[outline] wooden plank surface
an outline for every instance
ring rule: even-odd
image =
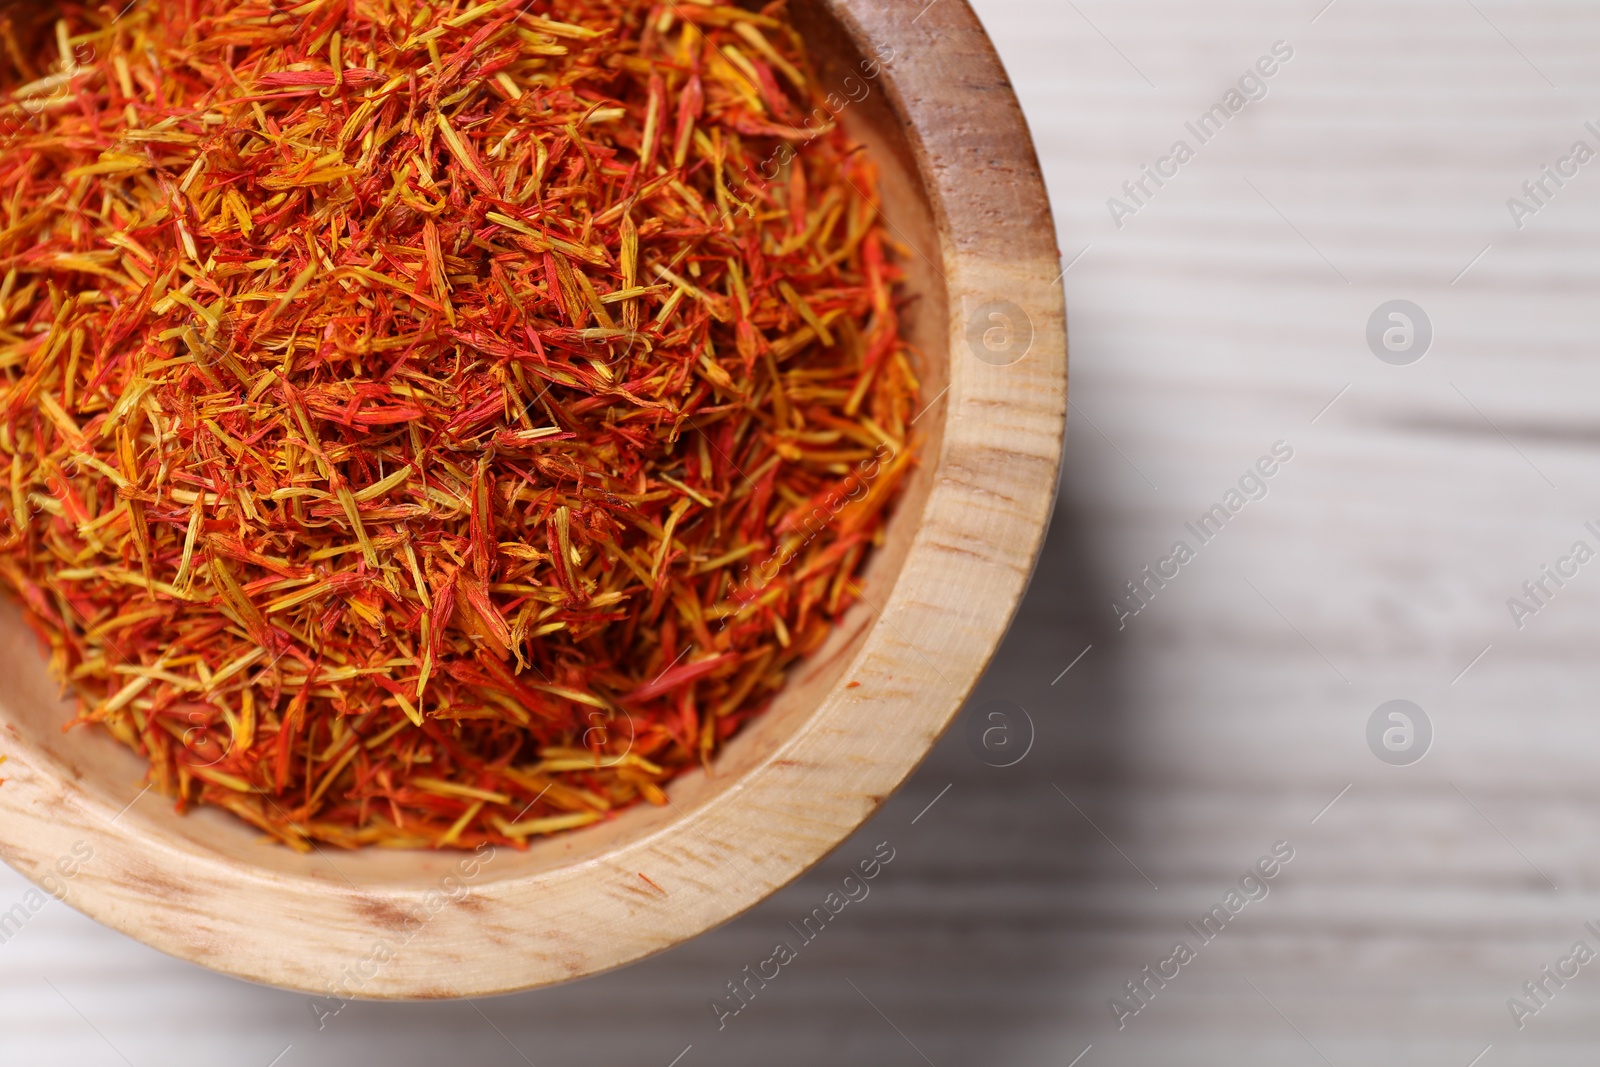
[[[1600,427],[1595,338],[1600,161],[1582,168],[1518,229],[1505,202],[1600,125],[1600,11],[1590,3],[1489,0],[1219,0],[980,0],[1030,118],[1053,194],[1065,259],[1075,389],[1063,497],[1031,595],[967,715],[1004,700],[1026,709],[1037,730],[1025,759],[1002,769],[957,726],[907,788],[820,868],[737,921],[659,958],[565,988],[468,1004],[352,1005],[319,1023],[305,997],[247,986],[168,959],[50,902],[0,945],[0,1056],[6,1063],[294,1065],[346,1063],[1050,1065],[1153,1064],[1589,1064],[1600,1029],[1600,959],[1549,991],[1520,1030],[1506,1003],[1600,928],[1595,633],[1600,617],[1600,563],[1580,568],[1519,630],[1505,603],[1581,539],[1600,549],[1600,494],[1590,485]],[[1161,158],[1279,40],[1294,50],[1264,86],[1118,229],[1106,201]],[[1409,367],[1380,362],[1364,339],[1369,315],[1393,298],[1415,301],[1434,325],[1430,351]],[[1432,721],[1432,750],[1410,766],[1387,765],[1369,748],[1365,726],[1379,704],[1411,699]],[[878,878],[808,943],[791,929],[883,841],[895,854]],[[1187,530],[1281,440],[1294,454],[1207,544]],[[1280,840],[1295,854],[1208,944],[1190,930]],[[1108,1002],[1182,939],[1196,954],[1120,1030]],[[1121,630],[1112,599],[1182,538],[1196,553]],[[720,1030],[710,1004],[785,939],[796,957]],[[0,913],[25,897],[26,882],[0,870]]]

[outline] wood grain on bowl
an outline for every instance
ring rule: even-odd
[[[806,870],[846,836],[914,769],[956,712],[998,644],[1029,577],[1051,509],[1066,417],[1065,334],[1054,229],[1026,127],[988,40],[964,0],[940,0],[927,7],[852,0],[813,0],[795,10],[825,87],[838,83],[851,101],[838,117],[881,164],[884,212],[906,268],[907,337],[924,355],[921,459],[866,574],[863,596],[821,649],[800,665],[770,710],[734,738],[712,768],[674,781],[666,808],[636,808],[582,831],[540,841],[526,851],[297,853],[259,843],[257,832],[214,809],[178,815],[154,793],[141,793],[142,761],[107,737],[60,730],[69,715],[29,633],[13,610],[0,617],[0,649],[11,678],[0,699],[0,752],[8,757],[0,793],[0,856],[37,881],[70,879],[72,905],[154,947],[232,975],[334,997],[425,998],[508,992],[592,974],[672,946],[738,914]]]

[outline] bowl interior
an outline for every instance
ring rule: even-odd
[[[39,645],[11,604],[0,605],[0,654],[9,669],[9,692],[0,698],[0,720],[11,735],[41,754],[41,760],[111,814],[126,808],[116,825],[278,881],[316,880],[380,891],[425,891],[457,860],[456,854],[376,849],[299,853],[264,841],[260,832],[223,811],[204,807],[179,816],[154,790],[141,795],[144,761],[102,732],[80,728],[62,732],[73,711],[47,673]],[[944,405],[933,404],[915,424],[921,440],[919,455],[865,572],[864,596],[845,616],[824,646],[796,665],[771,707],[728,743],[708,772],[696,770],[674,780],[668,807],[637,806],[609,821],[535,842],[523,853],[503,851],[482,882],[522,879],[541,872],[596,861],[608,853],[660,831],[729,790],[775,753],[809,719],[825,695],[848,681],[845,674],[899,576],[930,491],[944,429]],[[936,262],[941,250],[933,212],[903,122],[895,112],[886,76],[867,77],[864,51],[819,0],[801,0],[793,9],[823,90],[851,100],[837,118],[878,164],[883,215],[905,278],[901,288],[903,329],[916,354],[922,405],[939,396],[948,384],[948,301],[943,274]]]

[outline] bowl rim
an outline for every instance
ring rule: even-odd
[[[866,0],[815,0],[815,6],[864,52],[866,42],[892,42],[895,53],[878,78],[902,126],[932,210],[939,248],[917,250],[945,279],[949,385],[923,409],[943,408],[943,436],[921,462],[932,469],[930,487],[898,577],[843,671],[797,730],[719,794],[674,821],[603,854],[518,878],[474,882],[494,854],[470,853],[433,860],[442,873],[434,890],[386,890],[251,869],[157,833],[78,778],[14,726],[14,696],[0,694],[0,754],[7,756],[0,796],[0,858],[81,912],[165,952],[233,976],[321,996],[328,1015],[351,999],[434,999],[512,992],[595,974],[664,950],[737,916],[800,875],[852,834],[913,771],[955,716],[1000,643],[1033,570],[1053,507],[1066,423],[1066,332],[1054,224],[1027,126],[997,55],[967,0],[935,0],[923,7]],[[1028,330],[1023,355],[982,350],[989,323]],[[93,862],[72,862],[88,842]],[[641,870],[665,871],[645,886]]]

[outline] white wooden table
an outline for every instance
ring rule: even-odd
[[[1535,1002],[1521,990],[1600,929],[1600,712],[1594,639],[1600,622],[1600,562],[1583,567],[1517,627],[1506,602],[1599,526],[1600,363],[1593,344],[1600,313],[1600,161],[1578,169],[1517,225],[1506,202],[1583,140],[1600,151],[1600,11],[1591,0],[1334,0],[1083,0],[982,0],[980,6],[1030,116],[1056,207],[1066,273],[1074,380],[1069,454],[1058,516],[1031,595],[973,705],[1004,699],[1028,709],[1038,736],[1015,767],[987,767],[954,730],[909,786],[824,866],[735,923],[649,962],[567,988],[466,1004],[352,1005],[319,1031],[305,997],[250,986],[172,961],[51,902],[0,946],[0,1061],[9,1064],[588,1064],[1281,1065],[1589,1065],[1600,1037],[1600,958]],[[896,851],[882,877],[720,1032],[708,1006],[882,840]],[[1280,440],[1294,454],[1120,631],[1113,598],[1173,547]],[[1374,709],[1398,697],[1422,707],[1434,732],[1427,757],[1404,767],[1380,761],[1365,736]],[[1410,366],[1380,362],[1365,339],[1368,316],[1395,298],[1418,304],[1433,326],[1430,350]],[[1280,840],[1295,854],[1208,944],[1190,929]],[[1292,54],[1204,144],[1187,129],[1281,40]],[[1135,1015],[1123,985],[1163,966],[1180,937],[1196,951]],[[25,880],[0,868],[0,912],[24,895]],[[1129,198],[1145,163],[1173,175]],[[1541,1008],[1516,1026],[1507,998]],[[1194,158],[1162,163],[1184,138]]]

